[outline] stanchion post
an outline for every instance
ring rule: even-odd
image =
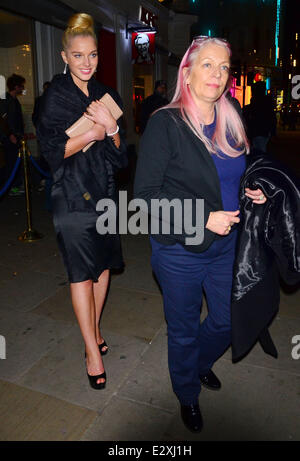
[[[32,229],[32,212],[30,190],[29,176],[28,159],[28,155],[26,147],[26,143],[25,140],[22,140],[21,143],[20,153],[23,160],[24,177],[25,199],[26,206],[27,226],[26,230],[18,237],[18,240],[25,242],[32,242],[40,239],[44,236],[36,231]]]

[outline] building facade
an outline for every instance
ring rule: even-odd
[[[190,40],[190,26],[194,19],[190,17],[183,28],[182,18],[165,7],[158,0],[24,0],[20,2],[16,0],[0,0],[0,62],[1,74],[6,78],[13,73],[23,75],[26,79],[27,94],[20,99],[24,112],[26,133],[33,138],[35,132],[31,122],[31,116],[35,97],[41,94],[43,83],[51,80],[54,75],[63,71],[64,65],[60,55],[62,34],[71,15],[77,12],[86,12],[93,16],[99,44],[99,64],[97,72],[97,78],[118,91],[123,99],[124,107],[124,115],[128,143],[137,143],[139,126],[138,121],[139,106],[142,100],[153,92],[155,80],[164,79],[169,83],[169,88],[172,89],[180,59],[175,53],[184,51]],[[150,57],[146,58],[142,51],[147,44]],[[36,147],[33,140],[30,147],[35,153]],[[180,32],[180,41],[176,35],[176,31]],[[148,43],[142,45],[143,40]]]
[[[283,36],[283,26],[282,15],[283,5],[287,0],[173,0],[170,7],[177,13],[186,13],[197,15],[198,21],[191,26],[191,38],[198,35],[204,35],[224,38],[229,41],[232,51],[232,70],[235,78],[233,92],[242,105],[250,103],[251,93],[251,87],[258,81],[265,81],[266,91],[272,93],[275,102],[277,95],[282,93],[282,70],[280,64],[280,54],[282,50]]]

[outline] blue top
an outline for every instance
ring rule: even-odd
[[[239,209],[239,190],[241,178],[246,168],[246,156],[243,154],[237,157],[230,157],[218,149],[218,155],[212,154],[213,159],[217,170],[220,181],[222,201],[224,211],[234,211]],[[215,131],[216,121],[216,117],[214,121],[211,125],[205,125],[203,130],[205,135],[211,140]],[[227,138],[230,145],[234,147],[234,141],[228,134]]]

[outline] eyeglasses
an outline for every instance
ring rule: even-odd
[[[199,36],[195,36],[194,35],[193,40],[204,39],[209,38],[209,36],[205,35],[197,35]]]
[[[215,39],[225,43],[225,44],[229,45],[229,43],[226,39],[222,38],[209,36],[205,35],[199,35],[194,37],[192,43],[196,41],[203,41],[207,39]]]

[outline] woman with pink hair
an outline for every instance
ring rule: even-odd
[[[173,389],[181,405],[181,418],[189,430],[200,432],[203,423],[198,401],[201,385],[214,390],[220,389],[221,383],[212,370],[213,365],[231,344],[231,294],[237,232],[239,221],[239,193],[240,181],[246,166],[246,155],[249,151],[249,145],[239,113],[226,97],[230,84],[230,48],[228,42],[222,39],[201,36],[194,39],[184,56],[179,67],[176,90],[171,103],[153,114],[142,137],[135,181],[135,197],[144,199],[150,207],[152,199],[180,200],[184,216],[186,211],[184,207],[188,199],[190,216],[193,223],[199,223],[199,210],[203,210],[201,217],[203,236],[202,241],[192,242],[190,229],[179,227],[175,215],[170,213],[169,226],[170,231],[167,235],[163,229],[151,234],[152,256],[152,266],[163,293],[165,315],[168,327],[168,362]],[[244,193],[256,204],[263,204],[267,200],[261,190],[245,189]],[[204,321],[200,323],[203,289],[206,295],[208,314]],[[202,200],[203,208],[199,207],[199,200]]]

